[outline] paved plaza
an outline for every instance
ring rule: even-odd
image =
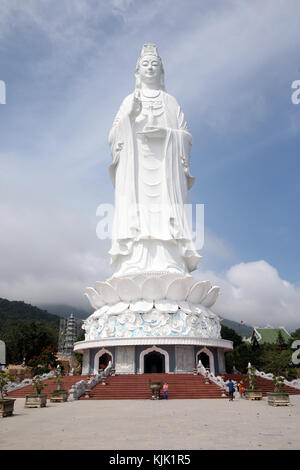
[[[154,450],[234,449],[300,449],[300,396],[291,396],[291,407],[270,407],[265,397],[262,401],[237,400],[231,403],[227,399],[175,400],[164,401],[140,400],[79,401],[62,403],[48,403],[45,409],[24,409],[24,399],[17,399],[15,403],[15,416],[0,419],[0,449],[39,450]]]

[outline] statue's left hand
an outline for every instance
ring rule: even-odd
[[[147,126],[142,130],[144,131],[137,132],[137,134],[146,136],[152,138],[150,137],[156,138],[160,138],[165,137],[167,133],[167,129],[161,127],[153,126]]]

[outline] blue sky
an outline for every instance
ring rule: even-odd
[[[110,158],[107,136],[115,114],[123,98],[133,90],[135,64],[144,42],[156,42],[164,64],[167,91],[176,97],[184,112],[194,139],[191,157],[191,170],[197,181],[190,193],[191,202],[205,204],[205,244],[197,276],[221,286],[221,295],[213,309],[225,317],[261,326],[268,324],[299,328],[300,283],[299,212],[300,186],[299,180],[300,106],[291,102],[292,82],[300,78],[299,34],[300,6],[297,0],[232,1],[172,0],[80,0],[40,1],[2,0],[0,4],[0,80],[6,81],[7,103],[0,106],[0,200],[1,222],[0,253],[0,296],[35,303],[65,303],[76,306],[87,306],[83,293],[86,286],[107,278],[112,272],[109,266],[109,241],[102,242],[96,238],[96,209],[101,202],[113,202],[113,191],[108,173]]]

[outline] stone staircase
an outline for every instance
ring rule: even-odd
[[[221,398],[222,392],[220,388],[215,383],[205,384],[205,378],[201,375],[195,376],[191,374],[155,374],[125,375],[120,375],[107,377],[107,385],[99,384],[90,391],[90,399],[96,400],[131,399],[151,399],[151,391],[149,387],[149,381],[156,382],[168,382],[169,387],[168,396],[169,399],[190,399],[213,398]],[[161,397],[163,397],[163,393],[161,390]],[[80,397],[84,400],[86,398]]]
[[[222,398],[222,392],[219,386],[213,383],[205,384],[205,378],[201,375],[196,376],[191,374],[143,374],[139,375],[123,375],[111,376],[106,379],[107,385],[102,385],[101,382],[90,391],[90,399],[96,400],[139,399],[151,399],[151,391],[149,387],[149,381],[158,381],[162,382],[167,381],[169,385],[169,399],[190,399],[213,398]],[[90,376],[65,376],[63,379],[63,388],[68,390],[77,382],[81,380],[88,380]],[[273,391],[273,385],[272,381],[258,377],[255,385],[263,391],[263,396],[266,396],[267,392]],[[7,397],[18,398],[25,398],[26,395],[33,392],[32,385],[27,386],[9,393]],[[225,381],[231,378],[239,383],[242,379],[244,383],[244,390],[247,386],[247,382],[244,375],[240,374],[221,374]],[[49,399],[51,392],[57,388],[56,380],[46,380],[44,384],[47,384],[42,393],[45,393]],[[300,390],[285,386],[285,390],[291,395],[300,395]],[[86,399],[83,395],[80,399]],[[163,397],[162,391],[160,396]]]
[[[257,376],[257,380],[255,386],[263,392],[263,396],[266,396],[267,392],[272,392],[274,388],[273,383],[271,380],[265,379]],[[242,379],[243,381],[243,387],[245,390],[248,386],[248,383],[247,376],[246,376],[242,374],[222,374],[223,379],[226,381],[230,378],[235,381],[239,383]],[[285,385],[284,390],[285,391],[291,395],[300,395],[300,389],[296,389]]]

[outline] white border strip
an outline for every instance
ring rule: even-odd
[[[233,349],[233,342],[228,340],[213,338],[189,337],[151,337],[137,338],[133,337],[131,338],[103,338],[96,340],[81,341],[74,344],[74,351],[80,353],[88,349],[103,347],[121,346],[138,345],[152,346],[155,345],[194,345],[218,347],[229,351]]]

